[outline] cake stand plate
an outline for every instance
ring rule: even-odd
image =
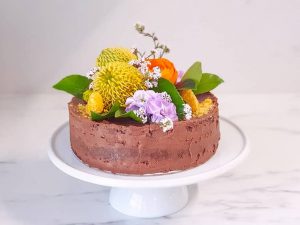
[[[61,126],[53,135],[51,141],[51,147],[48,153],[50,159],[54,164],[58,168],[67,174],[78,179],[91,183],[111,187],[109,202],[117,210],[123,213],[131,216],[147,218],[159,217],[171,214],[176,212],[183,208],[188,202],[188,194],[187,185],[193,184],[203,180],[209,179],[221,174],[233,168],[244,159],[248,152],[248,146],[246,136],[240,128],[232,122],[224,118],[220,118],[221,139],[218,149],[213,157],[204,164],[192,169],[164,174],[144,175],[140,176],[136,175],[128,175],[114,174],[90,167],[80,161],[73,152],[70,146],[69,128],[68,123]]]

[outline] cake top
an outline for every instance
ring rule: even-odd
[[[136,24],[135,28],[138,33],[153,40],[154,48],[148,52],[142,52],[137,48],[107,48],[102,50],[96,61],[96,66],[88,72],[86,76],[76,74],[65,77],[53,86],[56,89],[67,92],[80,99],[84,100],[85,103],[78,106],[81,113],[94,121],[100,121],[112,118],[130,118],[140,123],[155,123],[159,124],[163,131],[166,132],[173,129],[173,122],[180,120],[188,120],[194,117],[200,117],[208,113],[213,104],[211,99],[207,98],[199,102],[196,96],[210,91],[223,82],[219,76],[209,73],[203,73],[201,63],[198,61],[185,71],[178,71],[175,67],[173,63],[164,56],[170,52],[169,47],[160,43],[155,33],[147,33],[143,24]]]

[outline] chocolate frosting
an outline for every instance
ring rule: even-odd
[[[174,122],[174,130],[164,133],[158,124],[140,124],[129,119],[112,119],[99,122],[95,122],[84,116],[78,110],[78,104],[84,102],[74,97],[69,104],[69,117],[71,146],[75,154],[85,163],[91,167],[114,173],[131,174],[149,174],[189,169],[205,162],[212,157],[217,148],[220,137],[218,107],[217,98],[209,92],[198,96],[198,100],[202,100],[208,97],[213,100],[213,106],[209,113],[199,118],[193,118],[187,121],[180,121]]]

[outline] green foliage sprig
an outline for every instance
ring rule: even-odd
[[[83,99],[83,93],[87,90],[88,90],[90,84],[92,80],[84,76],[76,74],[72,75],[70,75],[64,78],[55,84],[54,83],[53,88],[59,90],[64,91],[78,98]]]

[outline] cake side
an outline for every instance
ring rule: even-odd
[[[220,137],[218,107],[217,98],[209,92],[198,96],[199,101],[208,97],[213,100],[213,105],[210,111],[205,115],[201,117],[183,121],[178,121],[174,122],[174,129],[164,133],[158,125],[153,123],[143,125],[127,119],[121,120],[106,120],[99,122],[92,121],[88,118],[82,115],[78,109],[78,104],[83,102],[77,98],[73,98],[69,105],[70,134],[71,146],[75,154],[85,163],[91,167],[114,173],[131,174],[144,174],[165,172],[189,169],[205,162],[212,157],[217,148]]]
[[[195,61],[190,67],[178,70],[177,66],[164,55],[170,53],[170,48],[166,45],[161,43],[155,33],[147,31],[144,25],[137,23],[134,28],[139,34],[151,40],[154,48],[144,51],[137,47],[132,48],[120,47],[107,47],[101,50],[93,67],[85,76],[76,73],[64,77],[52,87],[75,96],[69,104],[69,113],[71,146],[75,154],[85,163],[90,166],[114,173],[131,174],[150,174],[189,169],[205,162],[215,153],[220,137],[218,107],[217,98],[209,92],[225,81],[217,75],[206,71],[200,61]]]

